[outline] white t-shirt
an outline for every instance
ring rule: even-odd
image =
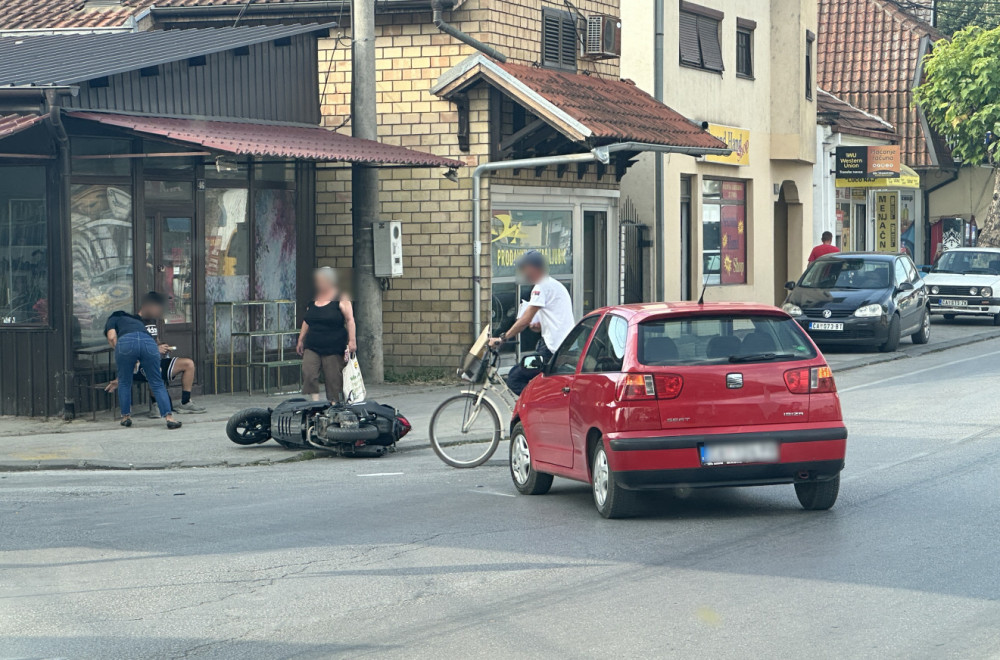
[[[550,276],[547,276],[533,287],[528,305],[539,308],[534,318],[541,326],[542,339],[551,352],[555,352],[575,325],[571,298],[565,286]]]

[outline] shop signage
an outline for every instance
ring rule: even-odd
[[[704,161],[739,166],[750,166],[750,131],[746,129],[708,123],[707,132],[721,140],[733,151],[729,156],[722,156],[710,155],[706,156]]]
[[[569,275],[573,274],[572,255],[572,234],[573,220],[571,211],[513,210],[493,210],[491,245],[492,269],[493,277],[515,276],[518,258],[528,250],[537,250],[544,255],[548,263],[550,273],[554,275]]]
[[[895,253],[899,251],[899,193],[894,191],[880,191],[875,194],[875,251],[883,253]]]
[[[881,146],[853,147],[837,147],[836,152],[836,174],[838,178],[894,178],[899,177],[901,164],[900,159],[900,149],[898,145],[885,145]]]

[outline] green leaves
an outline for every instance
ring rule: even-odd
[[[936,43],[933,51],[924,60],[925,81],[914,91],[914,101],[923,111],[930,125],[952,144],[953,153],[967,164],[976,165],[987,163],[991,152],[987,150],[986,131],[994,131],[995,139],[1000,139],[995,129],[1000,123],[1000,27],[987,30],[973,25],[956,33],[951,42],[943,40]]]

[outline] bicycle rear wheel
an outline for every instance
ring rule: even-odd
[[[501,439],[501,430],[500,419],[492,406],[471,393],[464,393],[443,401],[431,418],[429,433],[432,447],[441,460],[451,466],[458,468],[471,468],[484,464],[495,452]]]

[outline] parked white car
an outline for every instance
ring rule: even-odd
[[[985,248],[954,248],[942,254],[935,266],[924,277],[928,292],[931,314],[944,314],[946,319],[952,319],[959,315],[980,316],[991,316],[995,325],[1000,325],[1000,248]]]

